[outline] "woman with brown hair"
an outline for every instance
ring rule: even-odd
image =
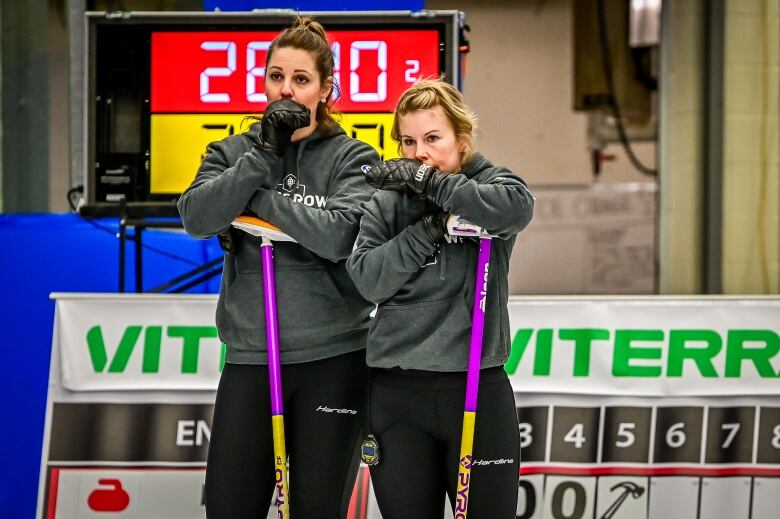
[[[210,144],[197,176],[178,202],[186,232],[201,238],[227,233],[234,218],[248,211],[276,225],[296,242],[279,242],[274,246],[285,427],[290,479],[290,512],[297,518],[344,516],[358,466],[356,456],[366,384],[365,345],[370,306],[358,293],[344,268],[358,232],[359,204],[370,198],[372,190],[365,182],[360,166],[379,160],[373,148],[347,136],[332,117],[334,59],[323,26],[309,18],[300,18],[274,40],[267,53],[265,87],[269,103],[261,122],[254,123],[249,132]],[[260,239],[245,233],[229,233],[216,319],[220,338],[228,347],[217,394],[207,463],[205,497],[207,518],[265,518],[274,488],[274,461],[266,347]]]

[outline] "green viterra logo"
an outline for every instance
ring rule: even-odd
[[[163,329],[166,336],[174,341],[166,341],[166,345],[173,343],[173,347],[180,348],[181,360],[180,369],[182,374],[197,373],[201,339],[214,339],[218,337],[216,328],[212,326],[145,326],[133,325],[126,328],[114,352],[113,357],[109,358],[101,326],[94,326],[88,331],[86,336],[88,349],[93,369],[97,373],[123,373],[143,334],[141,373],[155,373],[159,372],[163,341]],[[226,348],[221,342],[221,348],[219,370],[223,370]]]
[[[550,376],[552,362],[569,362],[573,348],[572,377],[587,377],[590,373],[592,356],[594,352],[599,356],[612,355],[611,373],[616,377],[682,377],[684,365],[689,371],[692,367],[704,378],[739,378],[745,365],[753,365],[761,378],[779,378],[780,373],[773,363],[778,364],[780,349],[780,336],[774,330],[758,329],[731,329],[724,334],[709,329],[675,329],[671,330],[651,329],[553,328],[522,328],[515,333],[510,356],[504,369],[510,374],[514,374],[521,362],[533,363],[533,376]]]

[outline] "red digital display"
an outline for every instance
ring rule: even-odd
[[[154,32],[151,41],[151,112],[156,113],[237,113],[263,112],[267,103],[264,91],[264,78],[267,49],[278,32],[243,32]],[[397,30],[341,31],[328,31],[335,59],[335,80],[342,91],[335,108],[344,113],[392,112],[399,95],[419,78],[439,75],[439,33],[434,30]]]

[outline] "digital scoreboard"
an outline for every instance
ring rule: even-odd
[[[132,202],[171,204],[193,179],[208,143],[247,130],[252,121],[246,116],[262,114],[267,104],[264,85],[267,50],[278,32],[294,20],[295,12],[261,11],[242,14],[226,13],[88,13],[87,90],[85,116],[86,132],[85,197],[87,206]],[[339,94],[334,105],[337,119],[348,134],[373,146],[383,159],[397,156],[397,147],[390,137],[394,108],[400,94],[420,78],[442,76],[459,86],[462,14],[456,11],[422,12],[417,13],[399,12],[375,13],[300,13],[312,16],[325,27],[335,58],[334,80]]]

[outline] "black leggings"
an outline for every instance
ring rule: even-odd
[[[367,372],[364,350],[318,361],[282,366],[282,380],[286,446],[289,459],[289,478],[290,510],[293,517],[310,518],[337,518],[345,516],[359,464],[358,451],[366,391]],[[267,365],[242,365],[226,364],[218,387],[209,447],[205,488],[206,515],[210,519],[266,519],[274,487],[274,466],[268,372]]]
[[[456,493],[465,393],[466,373],[405,372],[394,369],[372,371],[370,395],[370,415],[372,432],[382,430],[436,375],[436,379],[422,396],[390,426],[378,435],[380,454],[379,464],[370,468],[373,487],[383,519],[430,519],[443,517],[446,493],[453,508]],[[519,431],[513,392],[503,367],[481,370],[468,506],[468,519],[507,519],[515,517],[517,503],[520,445]]]

